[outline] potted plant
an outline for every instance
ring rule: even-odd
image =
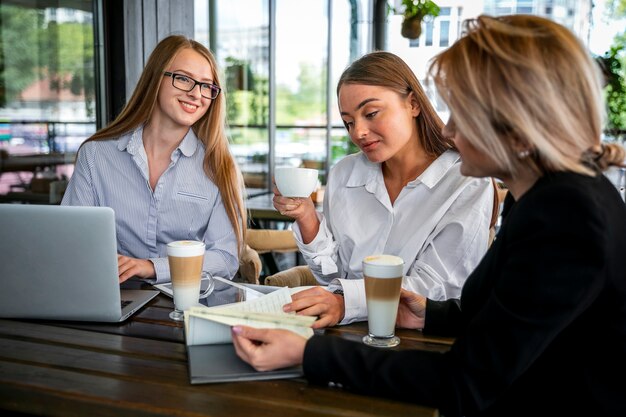
[[[403,15],[403,20],[401,30],[401,35],[406,38],[411,39],[416,39],[420,36],[422,29],[422,22],[425,16],[437,17],[440,11],[439,6],[434,2],[430,0],[402,0],[401,4],[404,6]],[[394,12],[399,12],[394,8],[393,8]]]

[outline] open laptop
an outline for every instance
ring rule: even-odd
[[[0,317],[107,322],[119,322],[126,319],[160,292],[155,290],[120,290],[118,274],[116,233],[114,211],[106,207],[81,207],[34,205],[0,204]]]

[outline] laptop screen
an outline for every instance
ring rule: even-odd
[[[0,274],[3,278],[3,288],[0,292],[0,317],[100,321],[119,321],[121,317],[121,303],[119,283],[117,272],[117,249],[114,211],[109,207],[84,207],[0,204],[0,252],[3,256],[0,265]]]

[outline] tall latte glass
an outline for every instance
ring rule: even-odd
[[[378,347],[393,347],[399,344],[400,340],[394,333],[403,274],[404,262],[402,258],[391,255],[375,255],[366,257],[363,261],[363,272],[365,283],[366,298],[368,313],[368,326],[369,334],[362,339],[365,344]]]
[[[174,241],[167,244],[167,253],[169,262],[173,296],[175,306],[175,310],[169,315],[172,320],[182,321],[184,318],[183,311],[188,309],[198,303],[200,295],[200,289],[204,255],[205,251],[205,243],[198,241]]]

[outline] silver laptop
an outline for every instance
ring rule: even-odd
[[[33,205],[0,204],[0,317],[108,322],[119,322],[126,319],[160,292],[155,290],[120,290],[118,274],[116,233],[114,211],[106,207],[80,207]]]

